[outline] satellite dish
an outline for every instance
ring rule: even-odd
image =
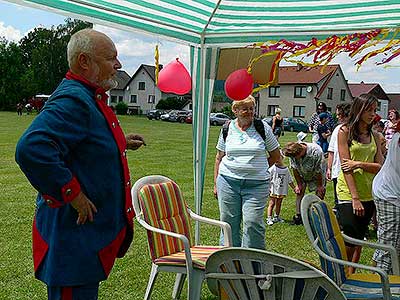
[[[311,93],[313,89],[313,87],[311,86],[307,86],[306,91],[309,93]]]

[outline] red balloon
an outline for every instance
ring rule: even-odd
[[[248,73],[246,69],[240,69],[231,73],[227,78],[225,82],[225,92],[227,96],[231,99],[235,101],[244,99],[252,93],[254,82],[251,74]]]
[[[167,93],[174,93],[179,95],[183,95],[187,93],[191,90],[192,86],[191,79],[190,75],[184,65],[176,58],[176,60],[168,64],[159,72],[158,83],[158,87],[162,92]]]

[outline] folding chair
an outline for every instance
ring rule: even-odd
[[[209,289],[218,296],[220,300],[346,300],[345,296],[333,281],[322,272],[305,263],[281,254],[273,253],[261,250],[240,248],[227,248],[213,253],[206,262],[206,276]]]
[[[186,276],[188,280],[188,299],[193,300],[200,299],[201,289],[204,278],[205,263],[210,254],[222,248],[219,246],[193,246],[191,239],[191,219],[218,226],[223,230],[225,239],[224,245],[231,246],[231,230],[229,224],[223,222],[202,217],[192,212],[188,207],[177,184],[169,178],[157,175],[140,178],[131,189],[133,206],[135,210],[137,221],[147,230],[148,242],[152,264],[151,272],[144,299],[149,299],[157,276],[160,271],[177,273],[173,294],[173,299],[179,298]]]
[[[344,293],[348,299],[400,299],[400,282],[398,258],[396,251],[392,246],[368,242],[349,237],[341,233],[335,216],[328,204],[315,195],[309,194],[302,199],[301,206],[301,213],[303,222],[307,235],[311,242],[313,247],[319,255],[322,269],[340,288]],[[349,242],[353,244],[387,251],[391,254],[393,263],[392,268],[395,275],[389,275],[381,269],[374,267],[348,261],[345,245],[345,241]],[[348,267],[350,266],[369,271],[376,274],[366,273],[359,273],[349,274]]]

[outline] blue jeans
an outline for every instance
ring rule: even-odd
[[[220,220],[230,224],[232,231],[233,246],[250,248],[265,249],[265,225],[263,217],[266,204],[269,192],[269,181],[265,180],[255,180],[239,179],[218,175],[217,180],[217,191],[220,214]],[[223,245],[223,233],[221,232],[220,244]],[[241,225],[243,221],[243,235],[242,237]]]

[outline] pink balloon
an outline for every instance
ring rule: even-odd
[[[225,92],[227,96],[231,99],[235,101],[244,99],[252,93],[254,82],[251,74],[248,73],[246,69],[240,69],[231,73],[227,78],[225,82]]]
[[[158,87],[162,92],[167,93],[172,93],[180,95],[184,95],[190,91],[192,87],[191,78],[187,70],[183,64],[176,58],[176,60],[171,62],[164,67],[159,73],[158,82]]]

